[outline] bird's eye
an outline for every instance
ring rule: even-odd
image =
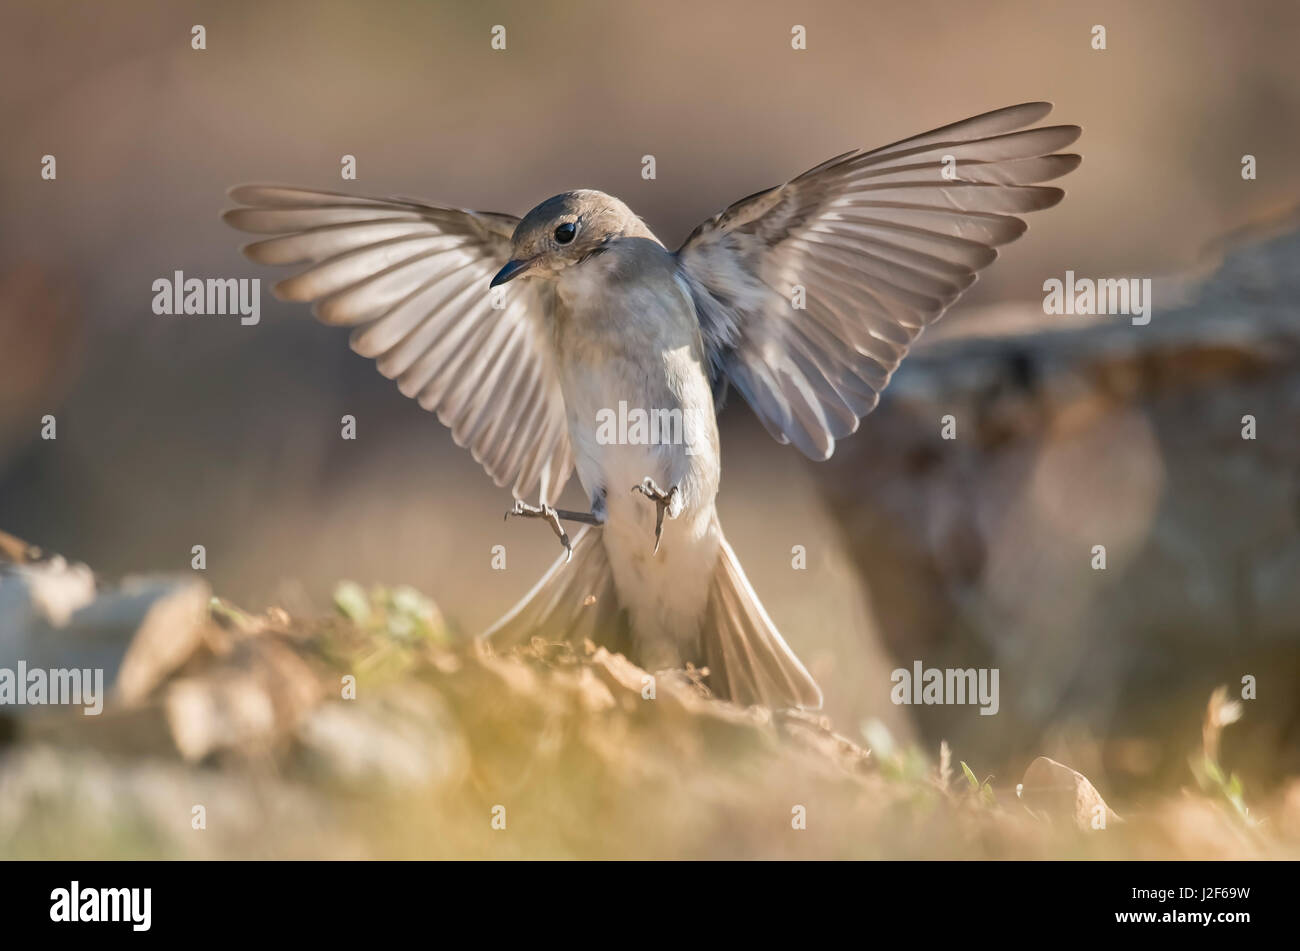
[[[567,244],[572,241],[576,233],[576,224],[573,222],[566,222],[558,225],[554,232],[554,237],[557,243],[562,244]]]

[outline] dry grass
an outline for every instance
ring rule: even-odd
[[[1258,799],[1217,765],[1225,728],[1240,711],[1217,693],[1207,712],[1204,745],[1188,770],[1189,787],[1179,795],[1101,807],[1106,828],[1092,829],[1101,795],[1049,761],[1037,761],[1023,789],[987,783],[959,751],[894,748],[887,734],[876,735],[870,752],[817,716],[740,709],[711,699],[693,672],[657,677],[651,700],[647,673],[602,649],[540,643],[507,658],[449,641],[434,608],[412,592],[366,592],[340,590],[341,617],[303,622],[278,611],[254,617],[217,603],[200,649],[138,704],[111,708],[98,721],[58,714],[20,723],[0,759],[0,851],[12,857],[781,858],[1275,858],[1300,856],[1300,780]],[[204,807],[207,828],[194,829],[194,806]],[[355,699],[343,699],[348,674],[356,677]]]

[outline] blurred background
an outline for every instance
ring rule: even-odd
[[[315,324],[306,307],[274,301],[267,283],[286,275],[248,264],[219,216],[230,184],[273,181],[519,213],[564,188],[595,187],[623,197],[671,248],[718,208],[848,149],[880,145],[1011,102],[1051,99],[1056,121],[1085,127],[1064,202],[1041,214],[904,364],[880,409],[821,467],[772,442],[738,400],[723,413],[722,521],[769,613],[824,686],[830,720],[855,737],[870,720],[930,746],[945,737],[1012,777],[1035,753],[1050,752],[1117,787],[1169,782],[1196,736],[1207,691],[1255,675],[1260,692],[1240,726],[1239,765],[1266,783],[1300,770],[1300,362],[1297,358],[1300,170],[1300,8],[1291,2],[1002,3],[799,3],[59,2],[5,5],[0,41],[5,142],[0,168],[0,528],[112,575],[190,571],[191,546],[204,544],[211,588],[244,607],[326,612],[337,581],[412,585],[432,597],[459,633],[477,633],[529,589],[557,552],[549,532],[500,517],[510,502],[438,423],[346,347],[346,331]],[[1044,317],[1041,283],[1070,269],[1082,276],[1155,278],[1153,323]],[[912,665],[1001,668],[1002,712],[893,706],[889,671]],[[188,277],[262,277],[262,321],[153,315],[151,283],[179,269]],[[940,440],[940,416],[958,416],[958,440]],[[357,181],[340,181],[342,155],[357,156]],[[356,416],[358,439],[340,440],[342,415]],[[808,50],[791,50],[792,25],[806,26]],[[1094,544],[1108,546],[1107,571],[1091,569]],[[507,27],[507,50],[490,49],[493,25]],[[44,415],[57,417],[57,440],[39,438]],[[57,157],[57,180],[41,180],[43,155]],[[1256,156],[1258,179],[1242,180],[1242,155]],[[1257,440],[1240,438],[1244,414],[1258,419]],[[490,566],[495,544],[507,546],[507,571]],[[191,49],[192,25],[206,27],[206,50]],[[807,570],[791,569],[794,545],[807,548]],[[657,179],[640,178],[645,154],[656,156]],[[1096,24],[1106,27],[1107,49],[1091,48]]]

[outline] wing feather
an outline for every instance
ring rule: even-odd
[[[530,282],[507,286],[505,307],[492,308],[487,281],[509,259],[510,237],[518,220],[512,216],[436,206],[409,199],[378,199],[276,185],[245,185],[230,189],[230,197],[241,205],[222,215],[236,229],[266,237],[243,248],[250,260],[267,265],[307,264],[300,272],[274,286],[283,299],[313,303],[313,312],[323,323],[353,327],[349,344],[357,353],[376,360],[378,369],[441,421],[499,485],[509,485],[517,498],[537,492],[544,501],[554,502],[574,468],[565,422],[563,398],[542,329],[550,292]]]
[[[825,458],[876,404],[889,379],[923,329],[941,317],[997,256],[997,248],[1022,235],[1027,227],[1019,215],[1055,206],[1065,192],[1045,184],[1079,166],[1079,155],[1056,153],[1074,142],[1082,130],[1066,125],[1024,129],[1049,114],[1052,105],[1040,102],[1009,107],[949,125],[870,152],[853,151],[828,160],[782,185],[742,199],[698,227],[677,252],[679,270],[695,302],[715,384],[728,383],[740,392],[777,440],[792,443],[812,458]]]

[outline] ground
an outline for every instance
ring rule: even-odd
[[[120,689],[99,718],[60,711],[10,718],[0,763],[0,854],[25,858],[391,857],[396,858],[893,858],[1300,857],[1300,782],[1258,798],[1218,772],[1217,755],[1239,710],[1220,693],[1209,702],[1203,750],[1191,752],[1184,792],[1110,807],[1084,777],[1049,759],[1036,760],[1024,777],[986,779],[961,750],[898,748],[883,730],[867,739],[857,725],[842,732],[818,714],[742,709],[709,696],[700,671],[652,675],[599,647],[541,643],[503,657],[448,634],[434,605],[410,589],[368,591],[343,584],[334,617],[295,618],[278,609],[256,616],[212,598],[189,634],[164,638],[172,653],[154,664],[138,633],[118,678],[131,677],[129,698]]]

